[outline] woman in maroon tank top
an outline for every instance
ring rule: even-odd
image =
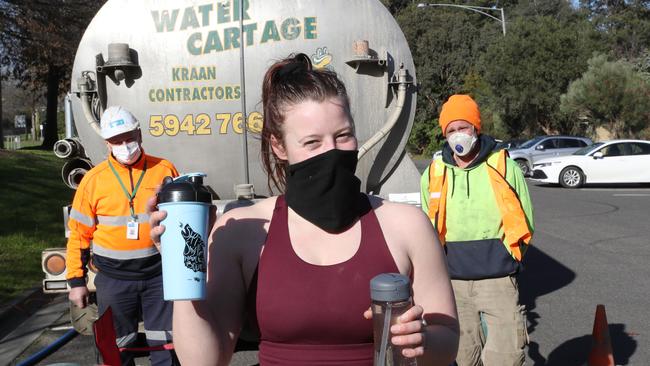
[[[229,211],[215,221],[209,240],[207,292],[206,301],[177,301],[174,305],[174,335],[176,351],[182,363],[189,365],[228,365],[246,314],[258,323],[260,334],[260,365],[310,365],[371,366],[373,362],[373,340],[369,288],[369,280],[379,273],[396,272],[411,276],[415,306],[405,313],[391,329],[393,343],[403,347],[405,357],[417,357],[419,365],[449,365],[455,358],[459,338],[455,304],[442,250],[430,221],[417,207],[393,203],[360,193],[360,180],[356,178],[357,146],[347,93],[343,84],[333,72],[313,69],[308,56],[300,54],[275,63],[265,74],[263,86],[264,125],[262,132],[262,159],[271,183],[285,194],[260,201],[252,206]],[[152,237],[156,243],[164,229],[160,224],[165,212],[151,212]]]

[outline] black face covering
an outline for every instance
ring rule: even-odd
[[[289,165],[286,179],[287,185],[285,196],[288,206],[294,210],[299,215],[325,231],[332,232],[339,232],[349,227],[359,217],[360,181],[354,174],[357,163],[357,150],[349,151],[333,149],[326,152],[296,164]]]

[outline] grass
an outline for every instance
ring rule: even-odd
[[[33,148],[38,148],[43,142],[44,141],[38,139],[36,140],[32,140],[30,135],[22,134],[20,136],[21,139],[20,144],[20,148],[22,149]],[[15,150],[15,143],[7,141],[5,141],[5,149],[10,150]]]
[[[41,268],[41,250],[51,247],[65,247],[65,242],[62,207],[71,202],[75,192],[63,184],[60,172],[64,161],[54,156],[53,152],[34,149],[25,149],[14,151],[0,150],[0,305],[29,288],[40,287],[44,275]]]

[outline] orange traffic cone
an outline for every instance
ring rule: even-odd
[[[588,357],[588,366],[615,366],[610,336],[608,328],[608,324],[604,305],[598,304],[596,310],[592,336],[593,338],[593,345]]]

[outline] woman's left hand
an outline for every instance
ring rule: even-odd
[[[403,347],[402,354],[407,357],[412,358],[418,357],[424,355],[425,335],[425,324],[422,317],[424,312],[423,308],[419,305],[415,305],[399,317],[396,324],[392,325],[390,330],[392,335],[391,342],[395,345]],[[372,311],[369,309],[364,312],[364,316],[367,320],[372,318]]]
[[[392,335],[391,342],[397,346],[403,347],[402,353],[404,356],[412,358],[422,356],[424,353],[425,337],[425,326],[422,318],[424,311],[420,305],[415,305],[399,317],[396,324],[392,325],[390,330]]]

